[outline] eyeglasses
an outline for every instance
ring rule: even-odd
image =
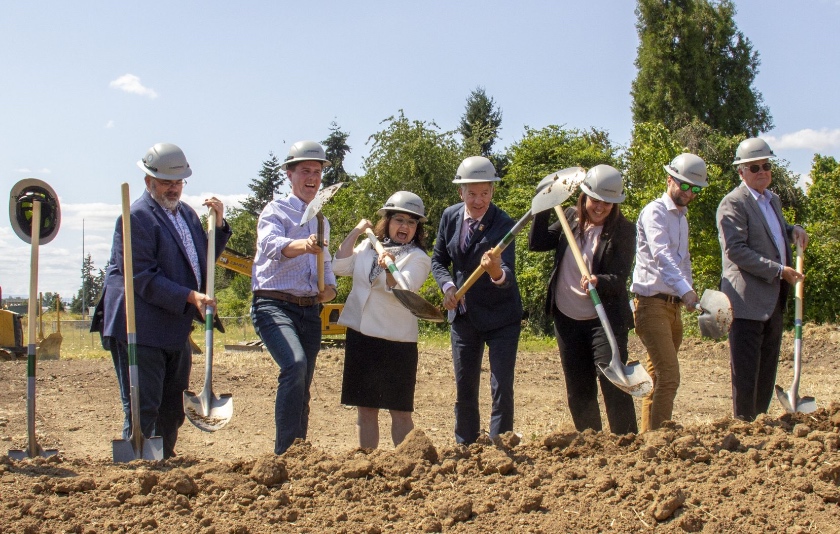
[[[405,225],[411,228],[415,228],[418,226],[419,220],[401,216],[399,217],[391,217],[391,221],[395,223],[399,226]]]
[[[761,170],[767,171],[771,171],[773,165],[769,162],[765,162],[765,163],[760,165],[758,164],[753,164],[748,166],[749,170],[753,173],[757,173]]]
[[[671,179],[679,186],[680,190],[684,192],[690,190],[694,195],[698,194],[702,191],[703,187],[684,182],[677,179],[672,176],[671,175]]]
[[[187,185],[187,180],[183,179],[179,180],[162,180],[155,178],[155,181],[165,188],[169,188],[173,186],[177,187],[181,187]]]

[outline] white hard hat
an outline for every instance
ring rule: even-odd
[[[137,166],[144,171],[144,173],[155,178],[166,180],[172,180],[185,179],[193,174],[183,152],[178,146],[170,143],[158,143],[147,150],[146,154],[141,160],[137,162]]]
[[[424,203],[420,197],[412,192],[404,191],[399,191],[390,196],[382,208],[377,211],[377,214],[381,216],[388,212],[402,212],[417,216],[420,222],[426,222]]]
[[[623,193],[623,178],[619,171],[613,167],[605,164],[601,164],[591,168],[587,173],[581,185],[581,189],[589,196],[601,201],[615,204],[623,202],[626,197]]]
[[[669,165],[665,165],[664,168],[667,173],[678,180],[702,187],[708,187],[707,176],[707,168],[703,159],[691,153],[682,153],[675,157]]]
[[[767,143],[763,139],[757,138],[748,138],[740,143],[736,150],[736,154],[732,165],[736,165],[775,157],[775,155]]]
[[[319,143],[312,141],[298,141],[291,146],[288,155],[280,167],[281,170],[286,170],[288,164],[304,161],[318,161],[322,163],[324,167],[330,166],[331,162],[326,157],[325,151]]]
[[[495,168],[492,163],[488,158],[481,156],[472,156],[463,160],[457,169],[456,176],[452,183],[458,184],[462,184],[486,182],[496,182],[502,180],[496,173]]]

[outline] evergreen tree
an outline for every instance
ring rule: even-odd
[[[104,284],[105,273],[103,269],[96,270],[91,255],[89,254],[84,258],[81,272],[82,276],[83,284],[71,301],[71,311],[75,313],[80,313],[85,312],[98,301]]]
[[[331,162],[331,166],[325,168],[322,177],[322,185],[325,187],[338,183],[347,181],[349,177],[343,166],[343,162],[346,154],[352,150],[346,141],[350,133],[343,132],[335,122],[332,122],[330,128],[330,135],[322,143],[325,149],[327,159]]]
[[[733,20],[736,10],[731,0],[638,0],[636,10],[638,31],[640,42],[635,63],[638,73],[631,90],[634,123],[661,122],[672,132],[696,118],[724,135],[753,135],[773,129],[772,118],[761,94],[752,86],[760,63],[758,54]]]
[[[483,87],[478,87],[469,94],[465,108],[465,112],[461,119],[458,131],[464,138],[464,144],[468,152],[475,152],[474,147],[479,151],[480,155],[490,158],[493,145],[497,139],[502,120],[502,113],[492,97],[488,97]]]
[[[265,206],[273,200],[275,194],[279,192],[280,187],[286,182],[286,175],[280,168],[281,163],[273,152],[269,152],[269,160],[264,161],[258,179],[252,179],[248,187],[252,190],[253,194],[248,196],[242,203],[243,209],[257,217]]]

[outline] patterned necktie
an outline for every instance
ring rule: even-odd
[[[478,219],[468,218],[466,220],[468,227],[465,238],[463,247],[462,248],[462,252],[464,252],[468,249],[470,244],[478,222]]]

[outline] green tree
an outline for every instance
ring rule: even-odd
[[[105,273],[103,269],[96,270],[91,256],[89,253],[84,259],[81,271],[83,283],[81,287],[71,301],[71,311],[75,313],[84,313],[98,301],[103,287]]]
[[[661,122],[672,132],[695,118],[725,135],[754,135],[773,128],[772,118],[760,92],[752,86],[760,64],[758,52],[754,51],[751,43],[737,27],[734,21],[736,10],[732,0],[638,0],[636,9],[639,44],[635,63],[638,73],[631,90],[634,123]]]
[[[327,159],[331,162],[331,166],[325,168],[322,179],[322,184],[325,187],[341,182],[345,182],[350,178],[343,165],[346,154],[351,151],[351,147],[346,143],[350,133],[343,132],[335,121],[330,124],[330,135],[322,143],[325,149]]]
[[[273,200],[275,194],[279,192],[280,187],[286,182],[286,175],[280,168],[281,164],[274,153],[270,151],[269,159],[263,162],[263,166],[259,173],[259,178],[253,179],[248,186],[254,194],[248,196],[242,203],[243,209],[258,217],[264,207]]]
[[[488,97],[483,87],[477,87],[470,94],[467,100],[464,114],[462,115],[458,131],[463,137],[466,152],[474,154],[477,148],[479,155],[491,158],[493,145],[497,139],[502,120],[502,112],[498,107],[492,97]]]
[[[526,128],[523,139],[509,147],[506,155],[510,161],[507,176],[500,183],[493,201],[516,220],[527,213],[536,191],[536,186],[542,178],[552,172],[569,167],[581,166],[587,168],[603,163],[620,167],[617,152],[606,132],[595,129],[584,130],[566,129],[554,124],[538,130]],[[544,313],[546,285],[553,267],[554,257],[552,253],[532,253],[528,251],[527,228],[516,239],[516,272],[525,315],[531,330],[537,333],[550,333],[552,329],[551,321]],[[573,203],[580,191],[576,186],[568,202]]]
[[[836,322],[840,316],[840,302],[837,298],[837,293],[840,286],[840,227],[837,222],[840,218],[840,204],[837,200],[840,196],[840,164],[835,158],[815,154],[810,175],[812,183],[808,190],[808,211],[806,229],[809,235],[809,243],[806,251],[804,269],[806,276],[805,286],[804,313],[806,319],[818,322]]]

